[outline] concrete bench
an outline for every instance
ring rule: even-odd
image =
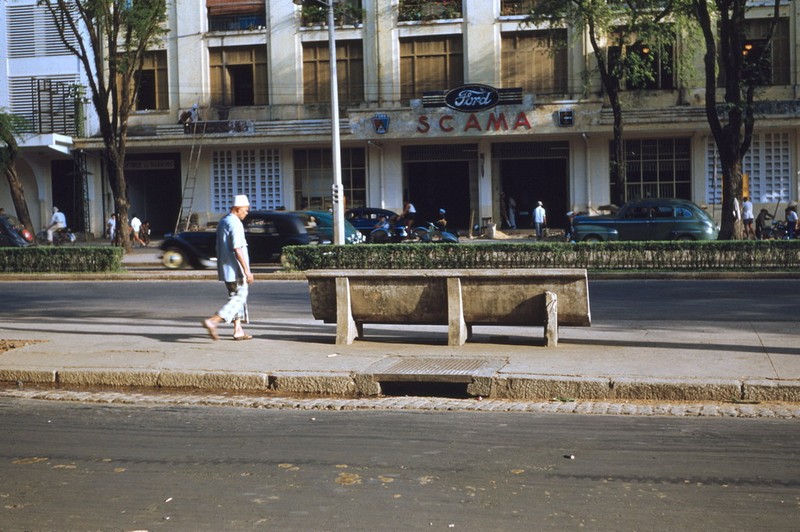
[[[585,269],[448,269],[442,270],[314,270],[306,272],[311,298],[312,312],[315,319],[337,324],[336,344],[349,346],[356,338],[363,337],[363,324],[448,325],[448,344],[452,346],[462,345],[471,337],[473,325],[510,326],[543,326],[546,346],[556,346],[558,341],[558,325],[591,326],[587,274]]]

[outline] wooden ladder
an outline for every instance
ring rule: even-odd
[[[189,230],[192,211],[198,171],[200,162],[203,140],[206,129],[206,121],[201,122],[193,122],[190,127],[192,128],[192,143],[188,165],[186,177],[184,182],[180,212],[175,227],[175,234],[180,232]]]

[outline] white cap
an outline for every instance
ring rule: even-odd
[[[234,201],[233,207],[249,207],[250,205],[248,198],[246,195],[236,195]]]

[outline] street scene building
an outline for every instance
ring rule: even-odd
[[[432,220],[440,207],[446,209],[450,226],[460,230],[500,222],[500,192],[515,199],[520,227],[530,227],[533,208],[542,201],[552,225],[560,225],[567,211],[594,212],[612,200],[609,174],[613,117],[599,79],[589,41],[578,27],[553,31],[524,24],[527,0],[339,0],[336,4],[335,43],[341,142],[341,171],[346,208],[365,206],[401,210],[405,199],[415,203],[419,221]],[[329,209],[332,205],[333,164],[331,137],[330,51],[325,0],[169,0],[168,33],[161,44],[147,53],[135,110],[129,121],[130,133],[125,169],[131,212],[150,223],[155,235],[174,231],[182,219],[201,226],[221,218],[235,194],[248,194],[254,209]],[[21,140],[22,153],[17,165],[34,223],[44,225],[53,205],[58,205],[76,231],[101,234],[114,203],[101,162],[102,143],[90,104],[85,73],[62,42],[45,8],[33,0],[4,0],[0,14],[0,107],[27,118],[32,131]],[[655,78],[644,86],[623,86],[627,180],[625,198],[678,197],[700,203],[719,221],[722,196],[719,161],[705,115],[702,54],[693,54],[679,38],[668,54],[655,60]],[[757,96],[756,134],[743,166],[754,208],[781,209],[798,199],[800,56],[797,2],[784,1]],[[748,14],[748,46],[759,46],[772,12],[772,2],[754,2]],[[0,182],[0,207],[12,205],[6,181]]]

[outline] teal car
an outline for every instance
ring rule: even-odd
[[[679,199],[660,199],[642,200],[626,203],[615,215],[601,216],[578,215],[573,219],[573,239],[578,242],[623,241],[677,240],[716,240],[720,229],[702,208],[690,201]]]
[[[297,211],[304,219],[306,229],[311,236],[316,239],[319,244],[329,244],[333,242],[333,216],[331,212],[325,211]],[[351,244],[364,243],[366,239],[361,232],[356,229],[346,218],[344,221],[345,239],[345,244]]]

